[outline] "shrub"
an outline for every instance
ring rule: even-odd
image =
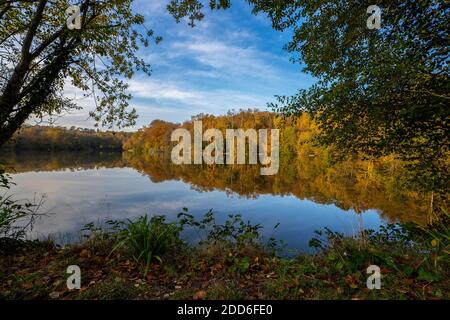
[[[258,246],[260,243],[260,235],[259,230],[263,227],[258,224],[253,225],[248,220],[247,222],[243,220],[241,215],[234,215],[230,214],[225,222],[222,224],[217,223],[214,214],[212,210],[208,211],[201,220],[196,220],[194,216],[188,213],[188,209],[183,207],[183,211],[177,215],[181,226],[183,228],[187,226],[196,230],[200,239],[200,244],[211,244],[226,243],[231,245],[242,246],[250,245],[251,246]]]
[[[0,237],[7,237],[16,239],[23,238],[25,235],[27,230],[31,229],[36,218],[42,214],[38,212],[44,201],[44,197],[41,197],[38,201],[30,202],[24,202],[13,199],[12,195],[7,195],[6,192],[4,194],[0,194]],[[9,189],[12,183],[9,175],[5,173],[4,169],[0,164],[0,188]]]
[[[175,223],[167,223],[164,216],[155,216],[149,219],[148,216],[143,216],[134,221],[130,220],[118,223],[123,226],[118,233],[118,240],[112,251],[113,252],[119,248],[126,246],[127,249],[130,249],[134,259],[138,262],[144,263],[144,276],[146,276],[150,265],[155,259],[162,262],[162,256],[177,245],[182,243],[179,237],[181,229]]]

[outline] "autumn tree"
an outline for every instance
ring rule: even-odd
[[[82,151],[122,151],[122,144],[131,134],[124,132],[103,132],[92,129],[78,128],[74,128],[68,129],[63,127],[35,126],[23,125],[21,129],[14,134],[13,138],[3,145],[0,151],[6,153],[7,150],[24,151]]]
[[[139,71],[150,75],[150,66],[136,55],[140,46],[148,46],[151,40],[157,42],[161,39],[153,35],[153,31],[145,29],[143,16],[132,11],[132,0],[81,0],[77,1],[57,0],[0,0],[0,146],[4,144],[25,121],[32,116],[39,118],[80,107],[64,95],[64,86],[69,83],[94,100],[95,107],[91,114],[97,123],[110,126],[114,124],[120,127],[133,124],[136,117],[136,112],[127,108],[130,95],[126,93],[126,81]],[[65,12],[71,4],[79,7],[81,28],[69,29],[67,23],[69,15]]]

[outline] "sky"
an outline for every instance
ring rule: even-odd
[[[145,16],[147,27],[154,30],[155,34],[164,37],[162,42],[139,51],[138,55],[151,65],[153,75],[136,74],[132,80],[128,81],[129,91],[133,97],[129,105],[135,108],[139,116],[136,125],[127,130],[135,130],[157,119],[175,122],[182,122],[199,113],[221,115],[232,109],[236,110],[250,108],[267,109],[266,104],[275,100],[275,95],[293,95],[298,89],[310,87],[315,82],[312,77],[302,72],[300,64],[294,64],[289,60],[290,54],[282,48],[290,39],[289,32],[278,32],[272,29],[269,21],[265,15],[254,16],[251,12],[251,8],[242,0],[234,1],[230,10],[211,12],[205,7],[206,17],[193,28],[189,27],[186,20],[177,24],[165,9],[168,0],[135,0],[135,10]],[[60,117],[55,124],[65,126],[93,127],[95,122],[87,116],[92,106],[91,101],[78,99],[77,103],[85,108]],[[78,95],[69,89],[66,95],[77,100]]]

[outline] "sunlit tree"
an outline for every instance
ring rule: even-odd
[[[131,78],[138,71],[150,75],[150,66],[142,59],[138,57],[137,52],[140,46],[148,46],[151,41],[158,42],[161,38],[153,36],[153,31],[145,28],[143,15],[133,12],[132,6],[133,0],[81,0],[77,1],[57,0],[1,0],[0,5],[0,146],[5,143],[24,122],[32,116],[40,118],[49,115],[57,114],[79,107],[64,94],[64,88],[68,83],[93,99],[94,108],[90,115],[100,124],[123,126],[133,124],[136,118],[136,111],[127,109],[130,95],[126,92],[127,85],[125,80]],[[80,11],[80,28],[69,29],[67,22],[69,15],[66,11],[71,4],[77,5]]]

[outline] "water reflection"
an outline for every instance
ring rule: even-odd
[[[259,167],[246,165],[236,166],[180,166],[172,165],[166,157],[136,156],[118,153],[96,154],[70,153],[43,154],[39,153],[23,154],[3,154],[0,160],[14,167],[13,178],[16,184],[11,191],[21,198],[30,198],[37,194],[47,194],[46,209],[56,214],[37,222],[33,235],[44,236],[55,233],[59,241],[70,241],[79,236],[78,232],[84,224],[93,221],[130,218],[145,214],[166,214],[171,219],[184,207],[188,207],[192,213],[203,213],[212,208],[220,215],[239,213],[252,221],[263,225],[267,236],[272,235],[271,227],[280,221],[281,225],[276,235],[287,241],[291,247],[306,249],[308,240],[312,237],[313,231],[325,227],[352,234],[362,227],[375,228],[387,221],[426,220],[428,205],[427,196],[402,189],[391,172],[397,168],[379,168],[376,173],[368,174],[362,162],[347,162],[329,168],[319,159],[307,157],[281,163],[279,173],[274,176],[259,176]]]

